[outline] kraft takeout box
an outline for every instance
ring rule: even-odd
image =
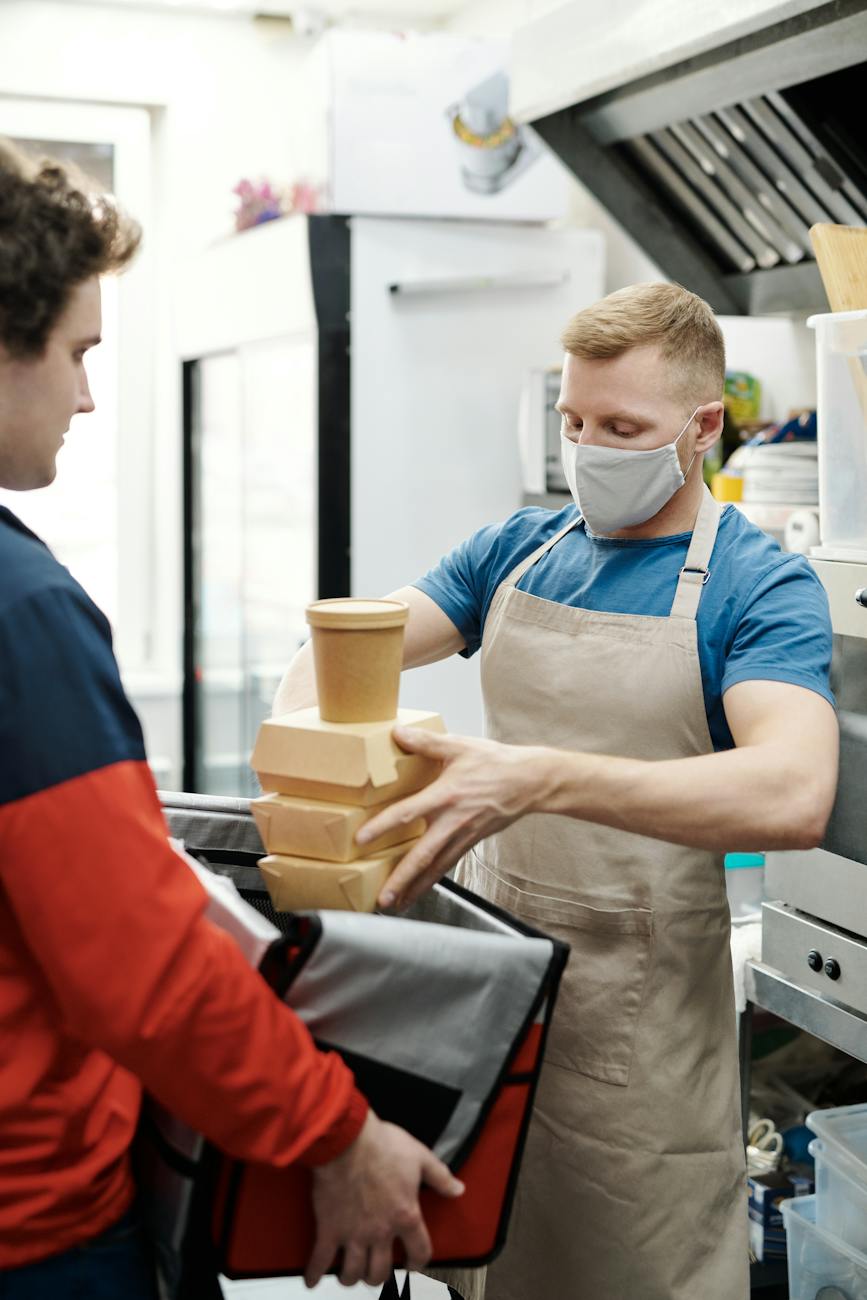
[[[420,836],[425,828],[424,819],[418,819],[362,846],[356,843],[355,836],[359,828],[389,805],[379,803],[368,808],[332,802],[305,799],[273,793],[251,801],[251,809],[267,853],[315,858],[343,863],[375,854],[394,845]]]
[[[329,723],[322,719],[316,706],[263,721],[260,727],[251,762],[264,791],[364,807],[391,802],[426,786],[438,776],[442,765],[436,760],[403,752],[391,736],[394,725],[415,726],[442,734],[446,729],[440,714],[402,708],[394,719],[367,723]]]
[[[270,855],[260,860],[259,867],[275,910],[279,912],[323,909],[374,912],[378,896],[393,870],[413,845],[410,840],[376,855],[341,864],[298,856]]]

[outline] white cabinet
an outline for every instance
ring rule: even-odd
[[[824,586],[828,595],[834,632],[843,635],[867,638],[867,607],[856,600],[856,593],[862,590],[867,591],[867,564],[812,558],[811,563]]]

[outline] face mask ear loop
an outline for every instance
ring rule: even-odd
[[[675,441],[674,446],[679,442],[680,438],[685,434],[686,430],[692,422],[700,408],[696,408],[686,423]],[[694,462],[697,453],[694,451],[693,455],[687,468],[683,473],[684,480],[686,480]]]

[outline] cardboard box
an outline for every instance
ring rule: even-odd
[[[318,909],[348,910],[359,912],[373,912],[379,893],[395,867],[412,846],[413,841],[393,847],[377,855],[342,864],[296,856],[270,855],[260,860],[259,865],[275,910],[279,912]]]
[[[438,776],[441,766],[438,761],[404,753],[392,739],[394,725],[415,726],[443,734],[446,728],[439,714],[402,708],[394,720],[365,723],[330,723],[322,720],[316,707],[265,720],[260,727],[251,762],[264,791],[363,807],[392,802],[426,786]]]
[[[782,1201],[794,1196],[812,1194],[813,1184],[810,1180],[776,1171],[768,1174],[748,1176],[748,1206],[750,1247],[757,1261],[786,1258],[786,1235],[781,1206]]]
[[[417,838],[423,833],[426,825],[423,819],[419,819],[365,845],[356,845],[355,836],[360,827],[384,810],[387,804],[374,805],[368,808],[325,801],[315,801],[272,793],[251,801],[251,808],[265,848],[269,854],[301,856],[343,863],[365,856],[371,856],[396,844]]]

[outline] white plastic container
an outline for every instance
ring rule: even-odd
[[[758,918],[761,912],[764,884],[764,854],[730,853],[725,857],[725,882],[732,920],[739,921],[753,917]]]
[[[836,1235],[848,1245],[867,1254],[867,1184],[859,1178],[859,1162],[839,1153],[835,1147],[829,1147],[818,1137],[810,1143],[809,1150],[815,1161],[816,1219],[818,1226]]]
[[[789,1291],[790,1300],[825,1300],[824,1288],[837,1288],[827,1293],[828,1300],[867,1300],[867,1255],[846,1244],[815,1222],[816,1196],[787,1198],[781,1205],[787,1240]]]
[[[841,1157],[855,1163],[859,1170],[860,1181],[867,1187],[867,1103],[857,1103],[852,1105],[813,1111],[806,1118],[806,1124],[825,1145],[828,1150],[833,1150]]]
[[[816,331],[817,364],[820,544],[812,553],[821,558],[867,561],[867,309],[855,312],[812,315],[806,323]]]

